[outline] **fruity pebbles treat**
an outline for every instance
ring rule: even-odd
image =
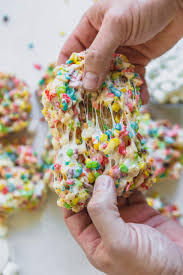
[[[183,38],[170,50],[160,57],[150,62],[147,67],[146,76],[146,80],[148,85],[148,89],[152,98],[159,103],[179,103],[179,102],[183,103],[183,53],[182,49],[183,45]]]
[[[38,88],[36,91],[36,93],[37,97],[41,100],[42,93],[50,81],[54,80],[55,76],[54,71],[53,71],[55,67],[56,64],[54,63],[50,63],[47,68],[44,74],[40,80],[38,84],[39,87]]]
[[[156,210],[160,212],[163,216],[166,216],[173,219],[177,221],[181,218],[182,215],[177,205],[176,204],[172,204],[162,200],[158,195],[151,197],[147,197],[146,199],[148,204]]]
[[[3,148],[0,148],[0,218],[5,217],[16,210],[21,209],[33,209],[38,208],[45,198],[46,196],[46,186],[43,181],[43,174],[41,170],[41,167],[38,163],[36,155],[32,150],[31,146],[23,146],[9,145]]]
[[[14,76],[9,74],[0,73],[0,137],[4,137],[11,133],[20,131],[28,126],[29,120],[29,114],[31,110],[30,95],[28,88],[25,82],[21,81]]]
[[[141,114],[140,125],[141,133],[145,136],[146,140],[146,145],[149,153],[153,160],[153,164],[152,167],[154,175],[158,178],[165,178],[170,177],[168,178],[178,179],[182,170],[183,166],[183,129],[178,125],[173,125],[167,120],[158,120],[156,121],[152,120],[149,113]]]
[[[110,71],[102,85],[98,91],[94,93],[88,93],[82,88],[83,71],[85,59],[85,52],[73,53],[65,65],[58,66],[55,70],[56,76],[55,80],[48,85],[42,96],[42,102],[44,106],[43,113],[47,121],[53,137],[53,144],[55,152],[54,165],[54,181],[53,186],[59,197],[58,201],[58,205],[77,212],[85,207],[91,195],[96,178],[100,175],[107,174],[113,177],[117,190],[118,196],[127,196],[134,189],[148,189],[153,180],[151,170],[151,164],[152,160],[148,155],[147,150],[144,146],[144,139],[139,132],[139,110],[141,103],[139,88],[142,82],[138,74],[134,72],[134,68],[123,55],[114,55],[111,61],[111,66]]]

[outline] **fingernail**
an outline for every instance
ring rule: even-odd
[[[96,191],[103,190],[107,190],[113,186],[113,181],[111,177],[103,175],[104,176],[99,176],[96,181],[94,187],[94,192]]]
[[[87,72],[84,78],[83,83],[83,87],[87,90],[93,90],[97,88],[98,81],[99,79],[97,75],[93,73],[89,72]]]

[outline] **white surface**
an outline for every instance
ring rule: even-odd
[[[8,263],[3,271],[2,275],[18,275],[19,271],[19,269],[18,265],[12,262],[8,262]]]
[[[0,239],[0,273],[2,272],[8,261],[9,253],[8,244],[6,240],[4,239]]]
[[[92,3],[92,0],[61,0],[0,0],[0,18],[5,14],[9,14],[10,20],[6,25],[0,19],[0,71],[12,72],[16,74],[27,81],[33,93],[43,71],[38,71],[33,68],[33,63],[39,63],[45,67],[48,63],[56,60],[63,42],[66,37],[62,38],[59,34],[62,31],[69,33],[77,23],[84,10]],[[46,207],[36,212],[31,213],[25,212],[15,215],[10,221],[9,239],[12,259],[20,265],[20,275],[90,275],[101,274],[92,267],[87,260],[84,254],[72,238],[67,229],[62,218],[61,209],[56,206],[56,194],[50,193]],[[181,198],[183,193],[183,184],[179,183],[175,184],[171,183],[167,185],[163,184],[156,185],[165,195],[165,197],[170,196],[173,201],[177,200],[182,210]],[[34,97],[33,119],[38,121],[37,135],[36,140],[38,145],[43,143],[45,131],[42,130],[42,124],[39,120],[40,114],[40,106]],[[171,117],[180,120],[181,116],[180,110],[168,111],[164,110],[163,115]],[[33,43],[36,47],[32,50],[28,49],[28,43]],[[158,106],[157,110],[160,111]]]

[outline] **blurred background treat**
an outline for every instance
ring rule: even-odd
[[[150,62],[147,67],[146,75],[146,79],[150,94],[152,102],[163,103],[183,103],[183,50],[182,52],[183,44],[183,38],[170,50],[160,57]]]
[[[5,137],[12,133],[18,132],[27,127],[29,123],[29,115],[31,110],[30,95],[27,84],[23,81],[20,80],[14,75],[9,74],[0,72],[0,137]]]
[[[140,122],[141,134],[145,137],[147,149],[153,160],[153,164],[152,165],[153,171],[157,178],[157,180],[162,180],[166,181],[169,178],[176,180],[180,177],[183,167],[183,129],[177,124],[172,125],[170,121],[166,119],[162,119],[152,120],[150,113],[142,113],[140,117]]]
[[[47,86],[49,82],[53,80],[55,75],[54,74],[53,70],[55,67],[56,63],[54,62],[52,63],[50,63],[47,68],[45,72],[41,78],[38,83],[38,87],[36,91],[37,96],[40,101],[41,101],[42,93],[42,92]]]
[[[173,204],[170,203],[166,201],[159,197],[158,193],[156,193],[151,196],[146,198],[148,204],[156,210],[160,212],[161,214],[178,222],[182,215],[178,207],[175,203]]]

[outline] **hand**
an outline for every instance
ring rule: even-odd
[[[74,237],[84,251],[90,262],[98,269],[110,275],[146,275],[179,275],[183,274],[183,228],[177,223],[161,215],[149,206],[148,206],[141,193],[137,192],[133,194],[127,199],[121,199],[117,205],[116,190],[112,178],[108,176],[101,176],[96,179],[93,195],[88,205],[88,214],[86,210],[75,214],[70,211],[63,209],[66,224]]]
[[[150,60],[164,53],[178,41],[183,34],[183,0],[131,0],[100,0],[88,10],[82,18],[79,24],[66,42],[61,51],[58,62],[60,64],[64,63],[73,52],[79,52],[89,48],[86,59],[85,70],[85,77],[83,83],[85,90],[96,90],[102,83],[108,70],[111,58],[114,52],[126,54],[131,63],[135,64],[137,72],[141,74],[142,78],[144,77],[145,67]],[[145,82],[142,88],[141,95],[143,103],[147,103],[148,99],[148,95]]]

